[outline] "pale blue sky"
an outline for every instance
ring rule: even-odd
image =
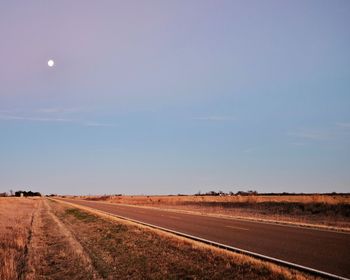
[[[252,189],[262,192],[350,192],[350,2],[346,0],[284,1],[199,1],[1,1],[0,9],[0,192],[28,187],[44,193],[85,194],[121,193],[130,194],[171,194],[213,190],[233,191]],[[46,62],[51,58],[55,60],[55,67],[49,68]]]

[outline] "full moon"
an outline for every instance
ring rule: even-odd
[[[54,62],[51,58],[47,63],[49,67],[53,67],[54,66]]]

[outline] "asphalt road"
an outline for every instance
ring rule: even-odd
[[[338,232],[313,229],[256,222],[213,217],[138,207],[99,202],[65,199],[66,201],[104,211],[110,213],[173,230],[198,237],[206,239],[271,257],[294,263],[340,276],[350,278],[350,234]]]

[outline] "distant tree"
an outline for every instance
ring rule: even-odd
[[[15,191],[14,195],[17,197],[20,197],[21,195],[22,192],[24,196],[24,192],[22,191]]]
[[[41,196],[41,193],[39,192],[32,192],[31,190],[27,192],[28,191],[23,191],[19,190],[21,191],[16,191],[15,194],[16,197],[20,197],[22,193],[24,197],[30,197],[37,196]]]

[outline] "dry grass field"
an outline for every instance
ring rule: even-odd
[[[4,280],[21,279],[26,279],[30,280],[39,279],[95,279],[94,274],[89,263],[86,259],[79,244],[74,243],[67,232],[60,226],[60,222],[53,215],[46,201],[39,198],[35,199],[27,198],[1,198],[0,204],[0,279]]]
[[[26,267],[25,267],[28,250],[28,245],[31,238],[34,213],[38,206],[39,201],[33,199],[5,198],[0,198],[0,279],[21,279],[24,274]]]
[[[165,195],[143,196],[145,195],[135,196],[81,196],[81,198],[89,198],[92,200],[95,198],[101,200],[111,200],[138,205],[144,205],[146,204],[151,205],[158,204],[162,202],[171,205],[176,205],[183,202],[220,202],[243,203],[264,203],[268,202],[285,203],[322,203],[335,205],[338,204],[350,204],[350,195],[333,195],[314,194],[310,195],[250,195],[242,196],[238,195],[228,196],[208,196],[186,195]]]
[[[249,218],[283,222],[306,224],[311,225],[328,226],[341,228],[346,230],[350,230],[350,195],[269,195],[265,196],[261,195],[241,196],[87,196],[77,197],[78,199],[97,200],[115,203],[155,207],[166,209],[192,211],[202,214],[225,215],[243,218]]]
[[[14,198],[5,198],[0,200],[0,279],[8,280],[17,279],[310,279],[310,276],[272,264],[260,261],[243,255],[227,252],[181,238],[136,225],[132,223],[106,217],[61,203],[44,199]]]

